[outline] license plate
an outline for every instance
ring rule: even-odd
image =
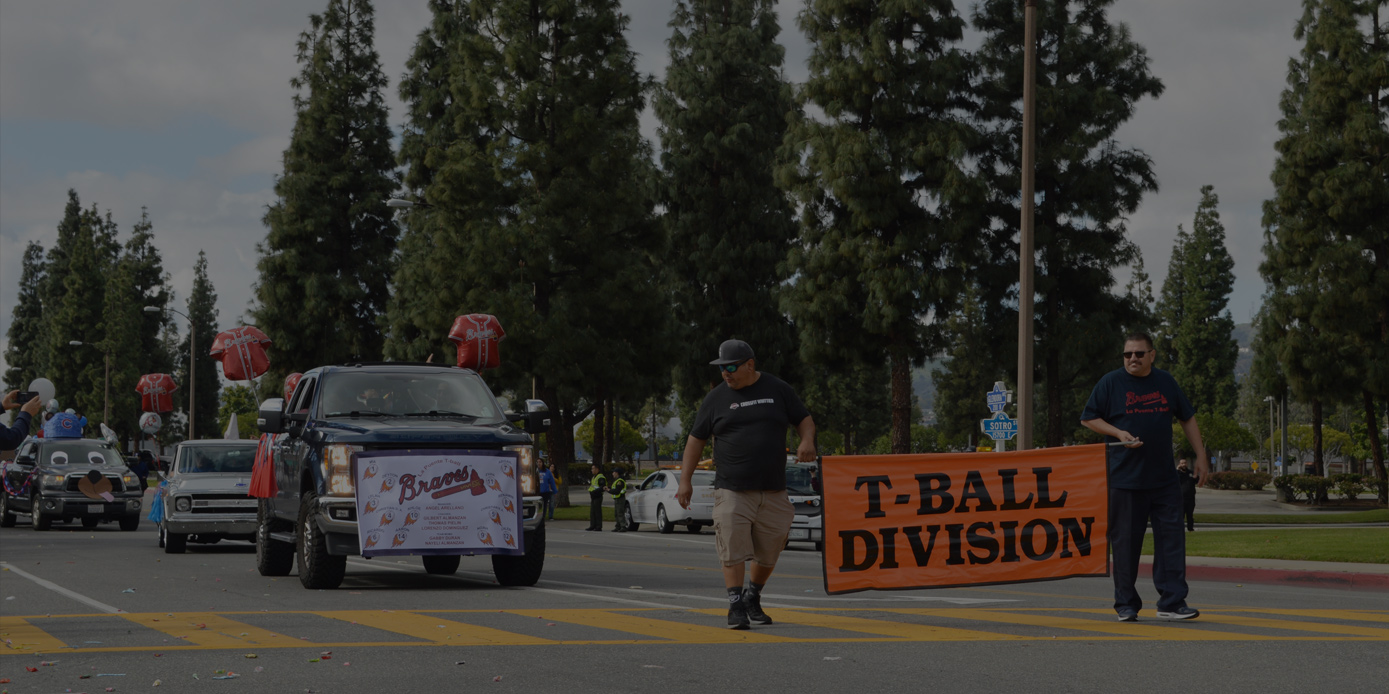
[[[792,529],[790,532],[789,539],[809,539],[809,530],[805,529]]]
[[[88,507],[88,513],[96,514],[100,514],[104,513],[104,504],[89,504]]]

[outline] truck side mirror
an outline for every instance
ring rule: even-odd
[[[546,432],[550,426],[551,418],[547,406],[543,400],[535,399],[527,399],[526,404],[525,427],[529,433],[536,434]]]
[[[261,403],[258,413],[257,425],[261,432],[267,434],[274,434],[285,433],[285,424],[283,414],[283,400],[279,398],[270,398]]]

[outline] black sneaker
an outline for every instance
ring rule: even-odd
[[[1118,621],[1123,622],[1136,622],[1138,618],[1137,613],[1131,610],[1123,610],[1118,613]]]
[[[753,622],[763,625],[769,625],[773,624],[772,618],[763,611],[760,605],[760,596],[750,590],[745,589],[741,601],[745,606],[745,610],[748,618]]]
[[[1199,611],[1188,606],[1183,606],[1170,611],[1157,611],[1156,616],[1161,619],[1172,620],[1184,620],[1196,618],[1200,615]]]
[[[728,614],[728,624],[732,630],[746,630],[750,628],[748,615],[744,601],[740,600],[730,602]]]

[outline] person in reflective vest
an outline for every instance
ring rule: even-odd
[[[626,520],[627,502],[625,495],[627,490],[627,485],[620,472],[615,469],[613,482],[609,485],[609,492],[612,496],[614,501],[615,525],[612,532],[626,532],[628,528]]]
[[[591,467],[592,476],[588,489],[591,498],[590,517],[590,524],[586,531],[602,531],[602,499],[607,487],[606,479],[602,473],[600,466],[595,463]]]

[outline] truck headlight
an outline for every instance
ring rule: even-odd
[[[42,486],[47,489],[61,489],[65,481],[65,475],[59,474],[45,474],[42,478]]]
[[[127,474],[122,476],[122,481],[126,486],[137,484],[137,480],[136,476]]]
[[[536,468],[534,447],[529,445],[503,447],[503,451],[516,452],[518,456],[520,485],[523,496],[538,494],[538,472]]]
[[[191,497],[183,496],[175,498],[174,505],[175,510],[179,512],[189,512],[191,509]]]
[[[335,444],[325,447],[323,456],[322,469],[325,481],[326,496],[343,497],[351,497],[355,495],[355,485],[352,475],[351,463],[353,454],[362,450],[361,447],[342,444]]]

